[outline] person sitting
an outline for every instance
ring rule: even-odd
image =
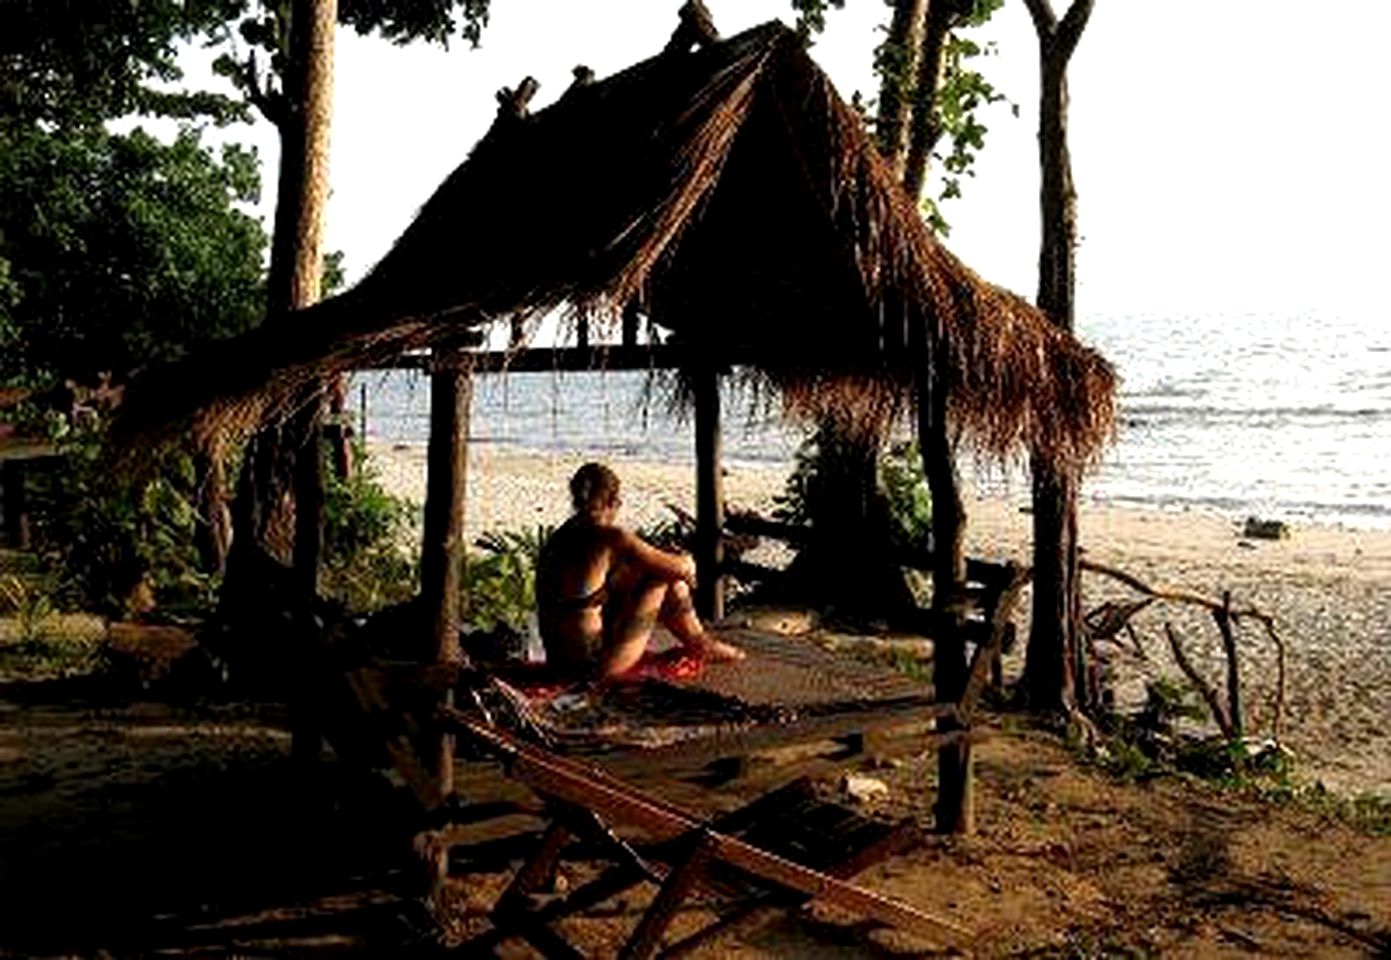
[[[569,481],[574,514],[549,537],[539,553],[536,580],[539,626],[548,664],[558,672],[613,678],[632,670],[643,657],[656,624],[661,623],[680,642],[682,652],[698,659],[721,661],[743,659],[743,650],[708,635],[694,609],[690,590],[695,581],[695,564],[689,555],[659,549],[614,522],[621,503],[619,477],[604,464],[586,463]]]

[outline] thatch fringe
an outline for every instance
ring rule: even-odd
[[[834,416],[873,430],[904,414],[933,351],[948,351],[949,414],[967,442],[1001,457],[1022,449],[1053,460],[1081,463],[1093,458],[1111,431],[1114,375],[1109,365],[1017,296],[983,282],[936,241],[875,150],[856,113],[841,101],[791,30],[771,23],[695,53],[656,57],[603,82],[577,88],[536,116],[499,123],[429,201],[387,257],[353,290],[297,316],[272,318],[262,329],[176,368],[156,372],[136,383],[126,421],[138,433],[192,429],[199,442],[216,443],[290,411],[309,386],[332,374],[379,362],[405,350],[447,344],[465,331],[516,315],[533,317],[563,304],[610,331],[629,301],[636,301],[688,348],[693,364],[743,362],[780,392],[789,415]]]

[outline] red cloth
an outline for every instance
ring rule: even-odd
[[[635,665],[615,679],[621,682],[631,682],[652,679],[673,682],[696,679],[704,670],[704,660],[687,652],[684,648],[679,647],[657,653],[646,651]]]

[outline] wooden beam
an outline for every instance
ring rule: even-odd
[[[619,954],[619,960],[648,960],[660,948],[662,939],[679,909],[705,878],[711,857],[715,852],[716,844],[711,833],[697,834],[694,848],[685,860],[680,863],[667,875],[657,895],[643,915],[638,925]]]
[[[724,526],[731,534],[743,534],[779,540],[795,547],[804,546],[811,538],[811,529],[805,525],[741,513],[727,516]],[[965,562],[966,579],[967,583],[981,583],[1003,590],[1013,582],[1017,567],[1013,564],[967,558]],[[895,552],[895,558],[901,565],[925,571],[931,570],[934,560],[932,551],[918,547],[902,547]]]
[[[467,365],[473,373],[520,372],[566,372],[677,369],[692,361],[689,351],[680,344],[647,343],[631,345],[599,343],[574,347],[544,348],[536,347],[517,350],[497,350],[459,351],[454,362]],[[435,370],[439,362],[427,354],[410,353],[369,365],[364,369],[396,369]],[[734,349],[725,353],[725,360],[732,364],[751,363],[757,360],[755,351]]]
[[[724,499],[723,491],[720,410],[720,373],[711,365],[695,372],[695,392],[696,504],[695,555],[697,571],[695,601],[698,614],[708,622],[721,620],[724,615],[724,592],[721,571],[723,555]]]

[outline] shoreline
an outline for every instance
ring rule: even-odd
[[[1242,521],[1194,510],[1168,510],[1098,503],[1084,498],[1079,509],[1079,535],[1084,557],[1124,570],[1155,586],[1186,589],[1215,597],[1230,589],[1235,605],[1251,604],[1275,617],[1288,654],[1283,740],[1296,752],[1301,778],[1321,780],[1334,790],[1391,795],[1391,733],[1383,722],[1391,713],[1391,531],[1291,521],[1286,540],[1253,540],[1242,537]],[[567,481],[575,468],[594,456],[564,455],[509,447],[475,446],[470,455],[465,535],[471,540],[486,530],[560,523],[568,513]],[[624,480],[623,523],[635,528],[672,519],[667,502],[692,510],[695,480],[690,465],[614,456],[607,458]],[[973,555],[1029,563],[1032,517],[1020,508],[1027,503],[1027,488],[1001,495],[975,495],[966,477],[966,550]],[[1209,617],[1199,611],[1171,606],[1142,613],[1135,624],[1153,661],[1170,662],[1162,624],[1170,620],[1185,639],[1193,662],[1220,688],[1221,651]],[[1252,733],[1266,733],[1275,669],[1273,648],[1254,628],[1238,633]],[[424,489],[425,451],[421,444],[370,444],[371,461],[387,491],[421,503]],[[792,465],[735,463],[725,465],[726,503],[768,512]],[[1118,594],[1102,577],[1084,577],[1084,606]],[[1021,639],[1027,631],[1026,617],[1019,617]]]

